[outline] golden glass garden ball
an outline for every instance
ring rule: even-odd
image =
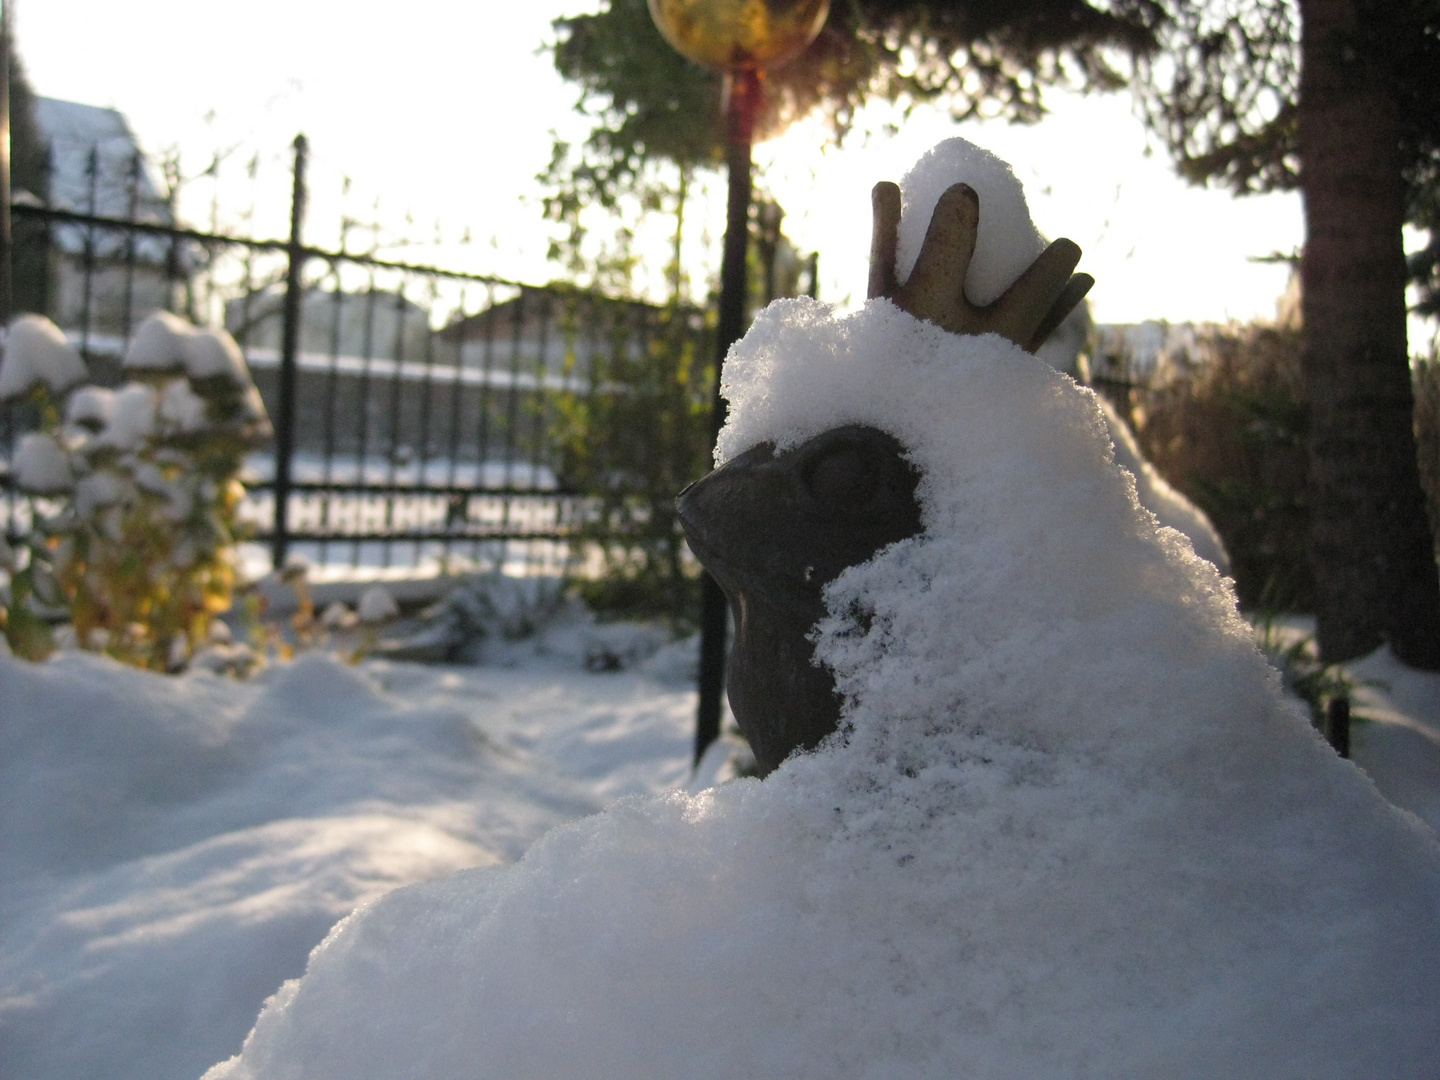
[[[801,54],[818,35],[828,14],[829,0],[648,0],[651,16],[667,40],[686,58],[713,69],[731,70],[749,67],[761,69],[778,67]]]

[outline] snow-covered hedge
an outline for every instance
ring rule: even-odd
[[[234,584],[233,544],[243,490],[237,478],[245,451],[271,434],[264,408],[237,344],[224,332],[199,329],[164,311],[142,322],[129,345],[122,367],[133,379],[115,391],[85,384],[85,364],[57,327],[42,316],[22,315],[9,326],[0,367],[0,398],[31,401],[41,417],[40,429],[19,439],[10,462],[16,486],[37,498],[30,532],[17,545],[0,547],[0,567],[9,576],[8,591],[0,596],[0,622],[11,650],[36,659],[54,648],[47,617],[67,609],[78,645],[161,671],[182,662],[206,638],[215,615],[229,607]]]

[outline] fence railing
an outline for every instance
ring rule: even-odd
[[[318,562],[390,565],[462,556],[481,564],[501,565],[521,551],[526,562],[554,562],[589,511],[591,494],[567,482],[552,431],[561,396],[625,392],[605,380],[611,366],[646,349],[664,333],[707,334],[700,311],[663,312],[653,306],[564,287],[536,287],[501,278],[305,244],[306,147],[302,136],[294,145],[289,238],[261,239],[179,227],[146,194],[140,160],[106,180],[104,160],[90,153],[83,206],[50,206],[27,200],[12,204],[17,300],[54,318],[79,348],[98,384],[118,384],[125,341],[139,320],[161,308],[229,330],[241,345],[275,428],[274,446],[249,458],[245,515],[277,566],[297,549]],[[10,516],[21,512],[8,473],[9,447],[34,419],[13,408],[0,417],[0,485],[6,485]],[[150,208],[149,215],[101,213],[115,205]]]

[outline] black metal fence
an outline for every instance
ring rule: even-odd
[[[459,556],[482,566],[557,564],[590,504],[589,494],[566,481],[552,433],[560,395],[624,392],[606,383],[605,372],[616,360],[648,349],[659,333],[674,334],[674,312],[564,287],[534,287],[506,279],[307,245],[304,240],[307,151],[303,136],[294,143],[289,238],[268,240],[181,227],[174,221],[173,202],[158,196],[138,155],[115,161],[93,146],[66,200],[17,199],[12,205],[16,304],[53,317],[80,349],[97,384],[118,384],[126,340],[141,318],[160,308],[230,330],[241,346],[275,427],[275,445],[249,459],[245,516],[277,566],[296,550],[317,562],[391,566]],[[11,408],[0,415],[0,475],[11,519],[21,509],[8,472],[9,448],[34,418]],[[681,312],[684,333],[708,334],[702,312]]]

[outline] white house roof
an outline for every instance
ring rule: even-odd
[[[57,208],[114,217],[130,217],[133,198],[138,220],[169,224],[171,215],[154,181],[152,171],[123,115],[116,110],[45,98],[36,98],[34,116],[42,137],[48,142],[51,156],[49,203]],[[94,169],[92,206],[92,151]]]

